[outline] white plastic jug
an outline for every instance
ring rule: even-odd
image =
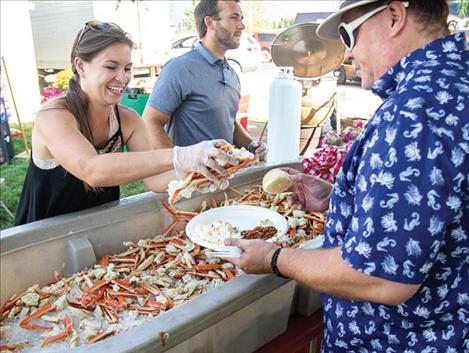
[[[302,88],[301,84],[293,78],[293,67],[280,67],[277,75],[270,85],[269,106],[268,131],[267,139],[268,151],[267,162],[270,164],[277,164],[283,162],[295,160],[299,157],[299,149],[301,117],[301,110]]]

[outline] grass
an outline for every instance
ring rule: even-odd
[[[15,215],[22,189],[25,176],[29,163],[29,158],[13,158],[10,162],[0,165],[0,177],[5,180],[0,187],[0,199],[11,212]],[[137,181],[121,186],[121,198],[126,197],[142,193],[148,191],[143,182]],[[0,229],[5,229],[14,226],[14,220],[6,211],[3,207],[0,207]],[[12,138],[15,154],[17,155],[25,150],[23,140],[20,136]],[[31,133],[32,123],[24,123],[23,126],[29,149],[31,146]],[[11,128],[20,130],[17,124],[11,124]]]
[[[15,215],[25,176],[29,161],[29,159],[19,158],[12,158],[9,163],[5,163],[0,166],[0,175],[3,180],[3,182],[0,187],[0,197],[4,205]],[[3,229],[11,227],[14,225],[14,220],[6,211],[2,206],[0,209],[0,228]],[[12,138],[14,153],[17,155],[26,150],[24,144],[22,136]],[[24,123],[23,127],[28,145],[30,149],[31,133],[32,123]],[[16,124],[11,124],[11,128],[19,130],[19,126]]]

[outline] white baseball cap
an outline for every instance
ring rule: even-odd
[[[341,21],[342,15],[346,12],[354,8],[355,8],[378,1],[379,0],[344,0],[340,5],[339,10],[328,17],[319,25],[316,31],[317,35],[325,39],[339,39],[338,27]]]

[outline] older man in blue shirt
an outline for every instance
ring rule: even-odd
[[[143,116],[154,148],[167,148],[173,145],[186,146],[205,140],[222,139],[239,147],[245,147],[263,160],[266,154],[266,147],[264,143],[253,140],[235,119],[240,99],[240,82],[236,73],[227,62],[224,56],[227,50],[239,47],[241,34],[244,27],[241,9],[237,0],[223,1],[214,1],[202,0],[195,9],[196,25],[201,39],[191,51],[168,62],[163,69],[156,83]],[[167,133],[163,128],[167,124]]]
[[[258,273],[270,272],[295,279],[321,292],[324,306],[324,328],[323,353],[377,352],[396,353],[450,353],[469,352],[469,97],[469,53],[463,32],[450,35],[447,25],[448,6],[445,0],[406,1],[346,0],[339,11],[324,21],[318,28],[318,35],[328,38],[341,38],[346,48],[345,56],[353,62],[362,79],[362,85],[382,98],[383,102],[351,147],[333,186],[312,176],[301,174],[292,175],[294,200],[301,206],[317,211],[330,198],[323,248],[313,250],[276,248],[260,240],[230,240],[227,245],[236,245],[243,249],[244,255],[230,261],[249,272]]]

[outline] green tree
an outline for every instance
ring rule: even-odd
[[[56,78],[53,84],[53,86],[60,89],[65,91],[68,87],[69,85],[69,81],[73,74],[71,67],[61,71],[56,74]]]
[[[192,0],[192,2],[190,8],[186,9],[184,12],[184,18],[178,23],[177,28],[177,32],[181,33],[182,32],[195,32],[196,30],[194,14],[194,11],[197,3],[196,0]]]
[[[274,28],[287,28],[293,25],[294,21],[293,17],[288,19],[282,18],[277,22],[273,21],[272,26]]]
[[[468,9],[469,5],[469,0],[460,0],[458,4],[458,8],[457,12],[458,16],[463,17],[465,17],[467,14]]]
[[[254,31],[269,28],[269,21],[265,13],[265,2],[261,0],[248,0],[246,1],[242,1],[240,4],[243,11],[244,21],[243,21],[246,27],[246,31]],[[194,15],[194,10],[198,2],[197,0],[192,0],[191,7],[187,9],[184,13],[184,18],[178,23],[177,30],[179,32],[196,31]]]
[[[116,3],[116,8],[114,9],[118,10],[120,5],[123,0],[117,0]],[[129,0],[133,3],[140,1],[141,0]]]
[[[265,2],[257,0],[252,0],[248,1],[241,1],[241,7],[243,11],[244,23],[246,27],[246,31],[255,31],[265,29],[269,27],[269,21],[266,15]]]

